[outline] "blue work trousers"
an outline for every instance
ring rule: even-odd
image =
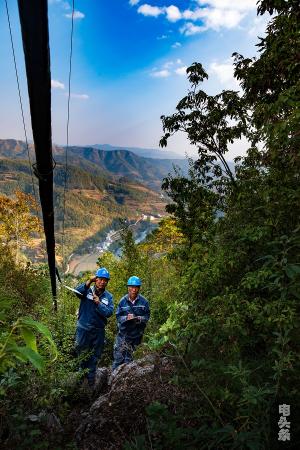
[[[133,353],[137,346],[140,342],[140,339],[129,339],[128,337],[118,334],[115,341],[114,348],[114,359],[112,369],[114,370],[120,365],[125,363],[129,363],[133,361]]]
[[[80,364],[80,369],[88,369],[87,378],[89,384],[93,384],[95,380],[96,369],[97,363],[101,356],[103,350],[105,333],[104,329],[96,329],[86,330],[78,327],[76,331],[75,346],[77,355],[83,357],[83,358]],[[87,353],[85,358],[84,353]]]

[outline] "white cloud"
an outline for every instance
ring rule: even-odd
[[[162,69],[164,70],[160,70],[152,71],[150,75],[155,78],[166,78],[170,76],[172,74],[166,69]]]
[[[168,62],[164,63],[163,68],[166,68],[167,69],[174,65],[174,62],[172,61],[166,61]]]
[[[191,3],[193,7],[181,11],[176,5],[164,6],[152,6],[148,4],[141,5],[138,9],[138,13],[148,16],[157,17],[162,14],[170,22],[184,21],[180,29],[181,33],[188,35],[197,34],[209,29],[218,30],[225,28],[230,29],[238,27],[248,13],[255,10],[257,6],[256,4],[257,0],[240,0],[235,2],[232,0],[197,0]],[[135,2],[137,0],[129,0]]]
[[[183,17],[192,21],[196,21],[200,20],[203,24],[201,31],[211,28],[215,30],[219,30],[221,28],[233,28],[237,26],[245,16],[245,13],[241,13],[240,11],[233,9],[223,9],[211,8],[205,7],[207,8],[198,8],[194,11],[188,10],[184,11]],[[196,34],[195,32],[190,34]]]
[[[65,89],[65,85],[64,84],[57,80],[51,80],[51,87],[54,89],[63,89],[61,90]]]
[[[184,66],[177,68],[175,71],[176,74],[182,76],[186,75],[186,72],[187,66]]]
[[[177,7],[173,5],[170,6],[165,8],[165,12],[168,20],[172,22],[175,22],[181,19],[182,17],[182,15],[178,7]]]
[[[82,12],[78,11],[74,11],[73,18],[74,19],[83,19],[85,16]],[[70,14],[66,14],[65,17],[72,19],[72,13],[68,13]]]
[[[137,5],[138,4],[140,0],[129,0],[129,4],[132,6]]]
[[[71,93],[71,98],[83,100],[85,100],[89,99],[89,96],[86,94],[81,94]]]
[[[237,81],[234,77],[234,68],[232,62],[232,60],[229,60],[223,63],[215,62],[214,62],[210,64],[209,69],[210,74],[214,74],[222,85],[227,88],[235,89],[239,88],[238,82]]]
[[[189,20],[193,20],[195,21],[204,17],[205,13],[204,11],[208,9],[209,8],[197,8],[194,10],[185,10],[182,14],[183,18]]]
[[[174,74],[181,75],[185,75],[187,67],[183,65],[183,64],[182,60],[178,58],[179,59],[177,59],[173,61],[166,61],[160,68],[154,67],[151,72],[149,76],[156,78],[167,78]]]
[[[248,34],[255,37],[259,36],[261,37],[265,35],[266,31],[266,26],[269,20],[269,17],[259,16],[260,17],[255,17],[255,18],[250,29],[248,30]]]
[[[162,36],[158,36],[157,39],[158,40],[168,39],[167,38],[169,37],[166,35],[160,35]]]
[[[218,30],[221,28],[235,28],[240,23],[244,16],[241,12],[237,10],[213,9],[204,9],[205,14],[203,18],[206,26],[213,29]]]
[[[257,6],[257,4],[256,6],[257,0],[242,0],[238,1],[228,0],[197,0],[199,5],[202,6],[204,5],[212,8],[221,9],[228,9],[240,11],[245,11],[256,10]]]
[[[173,43],[171,47],[174,48],[178,48],[182,46],[181,43],[177,42],[174,43],[174,45]]]
[[[156,6],[152,6],[148,4],[144,4],[140,6],[137,11],[141,14],[145,16],[148,16],[157,17],[161,14],[163,14],[163,8],[160,8]]]
[[[180,32],[188,36],[200,33],[206,30],[207,29],[205,26],[201,26],[195,25],[192,23],[191,22],[187,22],[187,23],[183,25],[184,26],[180,28]]]

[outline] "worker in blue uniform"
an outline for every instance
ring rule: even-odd
[[[110,275],[106,268],[101,268],[96,271],[95,275],[85,282],[79,285],[76,289],[78,292],[77,296],[81,299],[79,310],[78,318],[75,341],[76,354],[82,358],[80,365],[81,369],[88,369],[87,374],[88,385],[93,386],[95,382],[96,367],[103,351],[105,334],[105,327],[107,323],[107,319],[113,314],[113,295],[106,290]]]
[[[118,333],[115,341],[114,352],[113,371],[122,364],[131,362],[133,359],[133,353],[136,348],[141,342],[146,325],[150,317],[150,310],[148,301],[139,292],[142,283],[139,277],[133,276],[128,279],[127,285],[128,287],[128,294],[121,298],[116,313],[118,328]]]

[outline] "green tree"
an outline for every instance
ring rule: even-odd
[[[133,275],[138,273],[139,269],[140,261],[140,257],[139,253],[138,248],[134,242],[133,233],[129,226],[125,226],[121,231],[122,241],[121,239],[122,256],[124,263],[124,267],[127,278]]]
[[[166,192],[168,196],[173,202],[166,206],[166,211],[171,214],[177,219],[176,224],[187,240],[189,249],[195,241],[208,238],[207,232],[208,228],[208,224],[213,224],[217,213],[218,208],[222,208],[222,199],[214,190],[209,188],[203,184],[203,180],[202,173],[199,173],[198,167],[191,166],[189,172],[189,177],[182,177],[179,173],[171,174],[163,180],[162,187]]]
[[[238,133],[230,137],[247,136],[251,145],[245,158],[237,158],[233,177],[226,173],[226,177],[212,167],[219,157],[211,145],[220,113],[220,104],[213,102],[209,116],[211,120],[204,122],[203,110],[197,106],[197,91],[189,93],[177,107],[177,112],[163,121],[165,135],[161,144],[166,145],[169,136],[179,130],[185,131],[191,143],[198,145],[199,157],[189,178],[169,177],[163,183],[172,201],[169,208],[184,236],[181,263],[181,277],[178,296],[169,309],[169,316],[161,327],[159,336],[173,344],[174,354],[183,365],[185,386],[194,386],[203,402],[195,408],[201,418],[202,435],[211,448],[270,448],[275,440],[272,425],[273,406],[283,400],[296,408],[298,396],[295,385],[299,368],[295,338],[299,329],[297,314],[297,304],[300,297],[300,255],[299,120],[299,28],[300,22],[299,1],[259,1],[258,13],[268,11],[275,14],[267,28],[267,36],[259,41],[259,56],[250,60],[236,54],[236,75],[244,90],[237,100],[236,116],[232,116],[227,125]],[[195,74],[195,83],[204,78],[202,67],[195,64],[187,70],[190,75]],[[230,131],[221,125],[220,132],[225,134],[217,142],[229,142]],[[201,92],[199,103],[210,98]],[[226,166],[221,157],[222,169],[226,172]],[[218,424],[211,429],[211,422]]]
[[[195,63],[187,69],[188,78],[191,84],[191,88],[186,96],[180,100],[173,115],[161,117],[163,126],[164,134],[160,141],[162,147],[166,146],[170,136],[179,131],[182,131],[186,133],[190,143],[197,146],[199,157],[195,165],[203,178],[203,182],[210,184],[214,177],[221,177],[223,173],[229,178],[231,183],[235,185],[234,175],[225,158],[229,144],[240,138],[245,134],[247,129],[246,125],[247,113],[244,103],[239,96],[237,92],[229,90],[223,91],[216,95],[209,95],[200,89],[201,83],[209,77],[200,63]]]
[[[139,245],[139,247],[143,253],[154,255],[157,254],[167,254],[173,251],[176,247],[182,243],[183,238],[183,234],[179,229],[177,224],[174,218],[170,217],[166,217],[160,221],[158,228],[153,231],[147,238],[146,241]]]
[[[3,196],[0,196],[0,237],[2,244],[11,249],[16,256],[16,264],[18,264],[19,260],[20,249],[22,245],[28,245],[34,233],[40,232],[41,228],[40,219],[32,212],[37,210],[37,206],[33,197],[30,195],[17,190],[15,193],[16,200]]]

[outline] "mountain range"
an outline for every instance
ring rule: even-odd
[[[65,240],[65,254],[77,253],[86,253],[102,239],[109,230],[118,228],[119,219],[126,218],[131,221],[144,220],[146,216],[151,217],[161,217],[165,215],[165,206],[168,200],[160,189],[162,180],[173,168],[173,162],[179,163],[183,171],[187,170],[188,164],[186,160],[169,160],[141,157],[128,150],[103,150],[90,147],[80,147],[73,146],[68,148],[68,160],[65,223],[67,236]],[[17,188],[27,193],[33,193],[32,181],[26,144],[22,141],[11,140],[0,140],[0,193],[11,196]],[[55,224],[57,240],[57,255],[61,250],[59,243],[62,229],[65,173],[65,151],[63,147],[53,146],[53,153],[56,164],[54,171],[54,188]],[[34,147],[30,143],[29,150],[31,162],[35,161]],[[38,251],[29,256],[38,261],[37,253],[42,254],[40,241]],[[38,192],[37,180],[34,176],[34,183]]]
[[[139,156],[131,151],[125,149],[105,150],[93,147],[71,146],[68,149],[68,163],[73,166],[78,167],[91,173],[100,173],[108,178],[112,177],[116,180],[125,177],[132,181],[144,184],[144,185],[159,192],[163,178],[173,171],[174,166],[178,167],[186,175],[188,168],[188,160],[184,159],[161,159]],[[24,142],[11,139],[3,140],[0,139],[0,158],[17,159],[28,159],[26,144]],[[53,156],[56,161],[64,164],[65,160],[65,147],[53,146]],[[30,156],[33,161],[35,157],[33,147],[30,143],[29,148]]]
[[[88,147],[106,151],[121,150],[127,150],[139,156],[150,158],[161,159],[184,159],[182,156],[172,151],[168,150],[153,149],[136,147],[127,147],[113,146],[109,144],[96,144],[90,145]]]

